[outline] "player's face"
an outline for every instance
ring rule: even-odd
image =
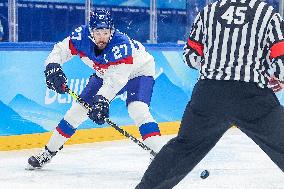
[[[94,32],[93,33],[94,39],[96,42],[98,48],[102,50],[103,49],[107,46],[108,43],[111,36],[111,30],[109,29],[96,29],[92,31]]]

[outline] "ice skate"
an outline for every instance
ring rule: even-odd
[[[57,152],[53,152],[49,151],[49,150],[45,145],[45,149],[43,151],[36,155],[32,156],[28,159],[28,165],[26,169],[28,170],[41,169],[45,164],[50,162],[52,158],[56,155]]]

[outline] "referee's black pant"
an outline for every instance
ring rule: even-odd
[[[250,83],[235,81],[202,80],[197,82],[194,88],[191,100],[186,107],[181,123],[180,129],[177,136],[171,140],[162,148],[148,168],[136,189],[165,189],[172,188],[184,178],[204,157],[215,145],[225,132],[233,125],[235,125],[255,142],[271,159],[284,172],[284,110],[277,98],[271,89],[258,87],[256,83]]]

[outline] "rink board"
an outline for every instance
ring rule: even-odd
[[[53,132],[44,132],[46,133],[28,134],[8,136],[0,136],[0,151],[19,150],[24,149],[37,148],[41,148],[45,146],[48,141],[52,133]],[[90,129],[78,130],[66,144],[69,145],[74,144],[89,143],[106,141],[121,140],[126,138],[113,128],[109,127],[105,128],[98,128]],[[159,125],[162,135],[176,134],[178,130],[180,122],[165,122],[163,123],[159,123]],[[137,126],[125,126],[121,127],[132,135],[140,139],[141,139]]]
[[[54,44],[50,43],[35,42],[33,43],[0,43],[0,61],[1,65],[0,74],[1,81],[0,88],[0,136],[5,136],[37,134],[41,133],[52,132],[64,116],[67,111],[75,101],[69,94],[58,94],[46,87],[44,72],[45,68],[43,64]],[[160,123],[177,121],[181,120],[183,112],[192,92],[193,87],[196,82],[198,75],[198,71],[189,69],[187,65],[182,62],[182,49],[183,45],[172,44],[162,45],[147,44],[146,47],[156,60],[156,66],[155,83],[153,90],[150,107],[150,111],[156,122]],[[79,57],[75,57],[67,63],[62,66],[68,79],[68,85],[71,90],[79,95],[87,84],[90,76],[95,71],[82,63]],[[120,126],[134,125],[134,121],[131,118],[126,107],[127,91],[113,99],[110,105],[110,114],[111,120]],[[89,118],[78,127],[79,130],[107,127],[107,124],[103,125],[96,125]]]

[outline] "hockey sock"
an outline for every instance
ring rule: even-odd
[[[76,129],[71,126],[66,120],[62,119],[54,131],[53,134],[50,139],[47,145],[46,145],[48,149],[52,152],[54,152],[58,151],[71,136],[75,133]]]
[[[157,153],[161,148],[163,144],[162,142],[161,144],[161,137],[160,139],[161,134],[157,123],[155,122],[147,122],[149,123],[142,124],[139,128],[140,133],[145,144],[148,146]]]
[[[158,125],[156,122],[147,122],[149,123],[145,123],[140,126],[139,129],[141,135],[143,140],[147,139],[149,137],[159,135],[159,136],[161,135],[160,132]]]

